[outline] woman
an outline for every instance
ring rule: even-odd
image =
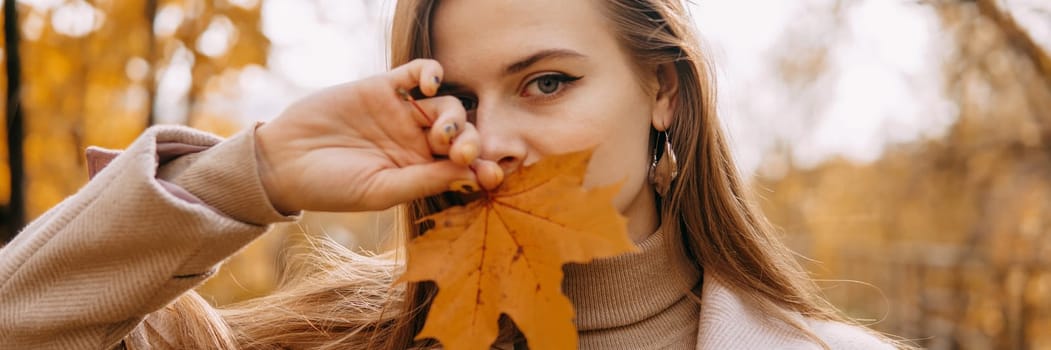
[[[891,348],[892,342],[850,324],[818,295],[815,286],[746,198],[715,115],[712,73],[692,34],[682,4],[675,0],[557,1],[399,0],[393,25],[392,72],[328,89],[299,101],[273,121],[223,141],[192,130],[168,127],[150,129],[121,155],[89,149],[91,169],[103,168],[86,187],[33,223],[0,254],[0,348],[363,348],[394,349],[437,346],[432,340],[414,340],[436,288],[425,283],[391,287],[399,266],[386,259],[361,257],[334,247],[323,248],[318,268],[285,283],[277,293],[223,310],[213,310],[190,290],[212,274],[217,264],[262,233],[270,223],[291,220],[299,210],[352,211],[380,209],[409,202],[409,235],[421,234],[414,220],[458,201],[456,191],[498,187],[504,175],[549,155],[597,146],[585,180],[587,187],[625,180],[614,204],[629,220],[629,231],[642,253],[566,267],[564,290],[575,304],[581,348]],[[497,348],[526,348],[508,321]],[[397,90],[415,90],[421,110],[417,111],[399,96]]]

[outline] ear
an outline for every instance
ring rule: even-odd
[[[656,75],[658,86],[652,113],[652,125],[658,131],[664,131],[668,129],[674,120],[674,109],[675,103],[678,97],[679,87],[678,73],[674,63],[664,63],[656,67]]]

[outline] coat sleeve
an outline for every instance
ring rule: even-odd
[[[209,278],[223,261],[266,231],[270,223],[296,219],[277,212],[267,198],[257,173],[253,127],[227,140],[187,128],[166,126],[147,129],[125,152],[111,154],[99,149],[89,150],[89,165],[94,176],[85,186],[27,226],[14,240],[0,250],[0,349],[110,349],[149,315]]]

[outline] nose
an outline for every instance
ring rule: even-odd
[[[481,145],[480,158],[495,162],[499,165],[505,174],[510,174],[522,166],[526,158],[528,148],[525,136],[522,129],[514,121],[511,111],[503,110],[495,106],[483,106],[479,105],[475,117],[476,127],[479,133]]]

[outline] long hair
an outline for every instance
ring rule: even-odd
[[[791,252],[780,240],[761,212],[752,203],[733,162],[726,138],[716,114],[715,72],[693,31],[687,12],[680,0],[611,0],[602,2],[610,27],[638,67],[674,66],[679,80],[669,137],[680,162],[680,174],[670,191],[659,200],[661,222],[676,224],[688,256],[706,278],[716,278],[771,317],[781,320],[824,347],[828,347],[792,314],[801,314],[811,319],[849,322],[825,299]],[[432,283],[409,283],[403,286],[391,286],[398,265],[386,260],[360,256],[335,244],[322,245],[320,263],[286,283],[275,294],[229,307],[217,313],[186,312],[188,318],[212,324],[201,329],[199,338],[188,342],[214,348],[216,342],[254,349],[289,348],[354,348],[387,349],[426,348],[436,345],[433,341],[414,341],[424,322],[427,308],[437,291]],[[393,68],[417,58],[432,58],[431,23],[437,0],[401,0],[396,4],[391,34],[390,64]],[[417,237],[429,227],[417,223],[417,219],[460,202],[453,196],[437,196],[410,202],[403,212],[403,224],[407,238]],[[502,327],[502,337],[508,336],[509,323]]]

